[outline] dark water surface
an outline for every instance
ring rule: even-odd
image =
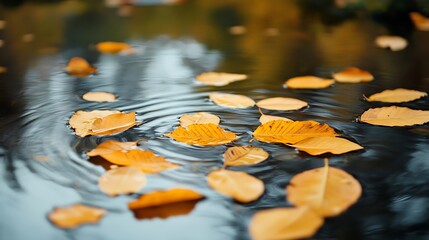
[[[323,6],[317,1],[224,1],[202,0],[176,5],[156,5],[134,7],[129,17],[118,16],[118,8],[106,8],[100,1],[52,1],[48,3],[32,2],[13,8],[0,8],[0,18],[8,23],[0,33],[5,45],[0,48],[0,65],[8,67],[8,73],[0,75],[0,214],[0,240],[49,239],[109,240],[118,239],[134,240],[149,239],[205,240],[248,239],[247,226],[252,215],[257,210],[291,205],[285,201],[285,186],[296,173],[322,166],[322,158],[306,155],[279,144],[269,144],[256,141],[249,143],[252,131],[259,125],[257,107],[241,110],[218,107],[208,100],[208,94],[213,91],[242,94],[257,100],[278,96],[293,97],[309,102],[310,108],[293,112],[266,111],[267,114],[283,116],[296,120],[314,120],[327,123],[349,138],[364,146],[365,150],[338,156],[329,156],[331,165],[348,171],[362,184],[363,194],[359,201],[342,215],[327,220],[314,239],[429,239],[429,126],[394,128],[373,126],[355,122],[356,117],[369,108],[388,104],[364,102],[363,97],[386,89],[401,87],[429,92],[429,32],[416,32],[406,16],[407,6],[388,13],[389,6],[377,5],[366,8],[338,9],[329,5]],[[208,198],[197,204],[191,214],[164,219],[136,220],[126,205],[135,195],[112,198],[98,190],[97,181],[105,169],[90,162],[85,153],[107,139],[130,141],[141,139],[140,148],[151,150],[184,167],[149,177],[148,185],[141,192],[183,185],[203,193]],[[264,181],[267,190],[259,200],[249,204],[239,204],[211,190],[204,181],[207,173],[222,166],[222,155],[228,146],[248,145],[263,147],[272,156],[266,161],[254,166],[232,168],[250,173]],[[180,115],[199,111],[211,112],[221,117],[221,126],[240,135],[240,139],[226,146],[198,147],[182,144],[162,136],[177,126]],[[67,125],[69,117],[79,110],[116,109],[123,111],[136,111],[142,124],[123,133],[106,137],[77,137]],[[310,74],[325,77],[348,66],[358,66],[375,74],[375,82],[360,84],[337,84],[325,90],[291,90],[282,88],[283,81],[291,77]],[[68,231],[56,228],[47,219],[47,214],[55,207],[67,206],[74,203],[83,203],[107,209],[109,213],[97,225],[87,225]],[[196,74],[212,70],[249,74],[250,79],[223,87],[200,86],[193,78]],[[99,74],[81,80],[64,74],[63,66],[73,56],[84,57],[97,67]],[[133,55],[104,55],[94,50],[94,43],[107,40],[122,41],[132,44],[138,51]],[[375,37],[384,34],[398,34],[409,40],[409,47],[399,53],[376,48],[373,43]],[[120,97],[114,103],[93,103],[82,100],[81,95],[89,91],[109,91]],[[419,109],[429,109],[428,99],[399,105]],[[228,27],[242,24],[248,31],[240,36],[230,35]],[[24,34],[34,34],[34,41],[26,42],[21,39]],[[268,28],[278,28],[278,35],[265,34]]]

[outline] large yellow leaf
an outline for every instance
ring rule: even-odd
[[[112,196],[117,196],[115,195],[134,193],[142,189],[146,184],[147,180],[145,175],[138,168],[134,167],[118,167],[108,171],[100,177],[98,184],[101,190],[105,193]]]
[[[312,155],[318,155],[326,153],[341,154],[346,153],[352,151],[363,149],[363,147],[346,139],[342,138],[332,137],[316,137],[312,138],[308,138],[301,141],[295,144],[291,145],[291,146],[296,148],[301,151],[304,151]]]
[[[337,136],[334,129],[329,126],[330,125],[320,123],[313,121],[294,121],[274,120],[261,125],[253,132],[254,137],[258,140],[264,142],[269,142],[289,144],[294,144],[305,139],[314,137],[329,136]]]
[[[379,93],[374,94],[365,99],[370,102],[374,101],[392,103],[399,103],[412,101],[416,100],[425,96],[427,96],[427,93],[414,90],[400,88],[392,90],[386,90]]]
[[[216,104],[223,107],[234,108],[245,108],[252,107],[256,104],[255,103],[252,99],[246,96],[242,95],[231,94],[219,93],[210,93],[209,97],[211,101],[212,101]]]
[[[90,65],[85,59],[77,57],[73,57],[68,63],[65,69],[68,74],[79,77],[85,77],[96,72],[96,68]]]
[[[108,53],[113,54],[118,53],[122,51],[130,49],[130,45],[126,44],[127,43],[115,42],[102,42],[98,43],[97,46],[96,46],[98,50],[99,51],[103,53]]]
[[[232,147],[228,148],[226,152],[224,154],[224,165],[227,166],[233,166],[250,165],[259,163],[265,160],[269,157],[269,154],[261,148],[250,146],[243,146],[241,147]]]
[[[221,72],[206,72],[196,76],[196,80],[206,85],[217,86],[224,86],[236,81],[240,81],[245,80],[247,79],[247,75],[243,74],[237,74]]]
[[[332,167],[329,167],[327,159],[325,159],[325,166],[303,172],[293,177],[286,189],[287,197],[288,201],[297,206],[308,206],[321,216],[330,217],[338,215],[355,203],[359,198],[361,196],[362,190],[361,186],[357,180],[343,170]]]
[[[293,208],[277,208],[260,211],[253,216],[249,227],[250,234],[253,240],[285,240],[306,239],[312,237],[322,225],[325,220],[307,207],[295,207]]]
[[[367,71],[363,70],[354,67],[350,67],[332,75],[337,82],[347,83],[351,83],[368,82],[372,81],[374,78],[372,74]]]
[[[96,118],[92,123],[90,131],[90,135],[100,136],[104,136],[119,133],[124,131],[134,126],[136,123],[135,111],[130,113],[118,113],[112,114],[102,118]]]
[[[207,177],[207,181],[209,186],[218,192],[234,199],[239,202],[246,203],[254,201],[258,199],[264,192],[264,183],[260,180],[244,172],[232,171],[222,169],[220,170],[216,170],[210,173]]]
[[[382,48],[386,48],[391,50],[392,51],[398,51],[402,50],[406,48],[408,44],[407,40],[399,36],[398,36],[382,35],[384,36],[379,36],[375,39],[375,43],[378,47]]]
[[[425,31],[429,31],[429,18],[428,18],[421,14],[417,12],[411,12],[410,15],[411,20],[413,21],[414,25],[418,30]]]
[[[325,79],[314,76],[301,76],[299,77],[295,77],[287,80],[284,84],[285,87],[296,89],[319,89],[326,88],[334,84],[335,80],[331,79]]]
[[[429,122],[429,111],[419,110],[415,110],[405,107],[389,106],[391,107],[372,108],[366,111],[360,116],[359,121],[375,125],[386,126],[409,126],[423,124]]]
[[[259,101],[255,104],[259,107],[263,109],[274,110],[297,110],[302,108],[308,106],[308,103],[297,99],[292,98],[274,97],[275,98],[270,98]]]
[[[106,92],[87,92],[89,93],[85,93],[82,97],[84,100],[98,102],[112,102],[116,100],[116,96],[114,94]]]
[[[106,211],[105,210],[80,204],[76,204],[71,206],[63,208],[56,208],[49,214],[48,218],[57,226],[61,228],[74,228],[82,224],[95,223],[99,222],[101,218],[105,215]]]
[[[192,124],[206,124],[211,123],[217,125],[219,124],[220,120],[218,116],[209,113],[203,112],[197,112],[199,113],[191,114],[184,114],[180,117],[179,121],[181,126],[186,128],[187,127]]]
[[[192,124],[185,128],[180,126],[172,132],[164,135],[172,138],[177,141],[182,142],[193,145],[208,146],[213,146],[225,144],[233,141],[236,139],[236,135],[232,132],[226,131],[220,127],[214,124],[208,123],[210,124]]]
[[[119,142],[115,140],[108,140],[98,145],[96,148],[89,152],[87,152],[87,155],[91,157],[96,156],[102,156],[100,157],[114,153],[118,151],[125,152],[129,150],[135,149],[137,145],[137,142]]]

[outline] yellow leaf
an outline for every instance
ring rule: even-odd
[[[213,146],[225,144],[233,141],[236,139],[236,135],[232,132],[226,131],[220,127],[214,124],[208,123],[210,124],[192,124],[185,128],[180,126],[172,132],[164,135],[172,138],[177,141],[193,145],[208,146]]]
[[[184,114],[180,117],[179,121],[181,126],[185,128],[192,124],[206,124],[211,123],[217,125],[218,125],[220,121],[219,117],[216,116],[212,114],[204,112],[197,112],[199,113],[191,114]]]
[[[102,42],[98,43],[97,46],[96,46],[99,52],[106,53],[115,54],[123,51],[126,50],[130,49],[130,47],[128,44],[119,42]]]
[[[93,121],[91,126],[90,133],[92,135],[98,136],[102,136],[114,134],[122,132],[132,127],[136,124],[135,111],[130,113],[118,113],[112,114],[102,118],[98,118]]]
[[[249,228],[250,234],[253,240],[265,240],[272,239],[285,240],[306,239],[312,237],[322,225],[324,221],[324,219],[306,207],[296,207],[292,208],[276,208],[257,212],[252,218]]]
[[[332,75],[337,82],[347,83],[351,83],[368,82],[372,81],[374,78],[372,74],[367,71],[363,70],[354,67],[350,67]]]
[[[262,124],[266,123],[270,121],[276,120],[293,121],[293,120],[288,118],[276,116],[271,115],[267,115],[262,112],[260,108],[259,111],[261,113],[261,117],[259,119],[260,123]]]
[[[89,135],[90,135],[90,131],[92,127],[94,120],[98,118],[102,118],[112,114],[119,113],[119,111],[100,110],[96,110],[88,112],[80,110],[77,110],[70,119],[69,122],[70,126],[75,129],[76,135],[83,137]]]
[[[73,57],[68,63],[65,69],[68,74],[79,77],[85,77],[89,75],[93,74],[96,72],[96,68],[90,65],[85,59],[77,57]]]
[[[124,152],[130,150],[135,149],[137,144],[136,142],[119,142],[115,140],[108,140],[98,145],[96,148],[89,152],[87,152],[87,155],[91,157],[96,156],[102,156],[114,153],[118,151],[120,151]]]
[[[410,15],[411,20],[413,21],[414,25],[418,30],[425,31],[429,31],[429,18],[428,18],[421,14],[417,12],[411,12]]]
[[[327,124],[323,124],[313,121],[294,121],[274,120],[261,125],[255,130],[253,134],[256,139],[263,142],[269,142],[289,144],[294,144],[305,139],[314,137],[329,136],[337,136],[334,129]]]
[[[405,107],[389,106],[391,107],[372,108],[366,111],[360,116],[359,121],[375,125],[386,126],[409,126],[423,124],[429,122],[429,111],[420,110],[416,110]]]
[[[80,204],[76,204],[71,206],[63,208],[56,208],[50,213],[48,217],[57,227],[64,228],[74,228],[82,224],[95,223],[99,222],[101,218],[105,215],[106,211],[105,210]]]
[[[355,203],[359,198],[361,196],[362,190],[361,186],[357,180],[343,170],[332,167],[329,167],[327,159],[325,159],[325,166],[323,167],[306,171],[294,176],[287,187],[286,192],[288,201],[297,206],[305,206],[309,207],[321,216],[330,217],[338,215]]]
[[[391,36],[388,35],[384,36],[378,36],[375,41],[375,43],[378,47],[382,48],[386,48],[391,50],[392,51],[398,51],[402,50],[406,48],[408,44],[407,40],[399,36]]]
[[[291,98],[276,97],[272,98],[268,98],[257,102],[256,105],[261,108],[263,109],[274,110],[286,110],[284,111],[291,110],[297,110],[305,107],[308,106],[308,103],[297,99]]]
[[[374,94],[365,99],[370,102],[374,101],[392,103],[399,103],[412,101],[416,100],[425,96],[427,96],[427,93],[414,90],[400,88],[392,90],[386,90],[379,93]]]
[[[196,80],[206,85],[217,86],[224,86],[236,81],[240,81],[245,80],[247,79],[247,75],[243,74],[238,74],[219,72],[206,72],[196,76]]]
[[[256,104],[255,103],[252,99],[246,96],[242,95],[231,94],[217,93],[210,93],[209,97],[211,101],[212,101],[216,104],[223,107],[234,108],[245,108],[252,107]]]
[[[103,102],[112,102],[116,100],[116,96],[114,94],[106,92],[88,92],[82,96],[83,99],[88,101]]]
[[[233,166],[250,165],[259,163],[265,160],[269,157],[269,154],[261,148],[249,146],[244,146],[242,147],[232,147],[228,148],[226,152],[224,154],[224,162],[225,166]]]
[[[318,155],[326,153],[339,154],[347,153],[348,152],[363,149],[363,147],[346,139],[342,138],[330,137],[317,137],[313,138],[308,138],[301,141],[291,146],[296,148],[301,151],[304,151],[312,155]]]
[[[112,196],[117,196],[115,195],[134,193],[140,190],[145,186],[147,181],[146,177],[138,168],[134,167],[118,167],[108,171],[100,177],[98,184],[101,190],[105,193]]]
[[[319,89],[326,88],[334,84],[335,80],[331,79],[325,79],[313,76],[302,76],[298,77],[295,77],[288,80],[284,83],[284,86],[289,88],[296,89]]]
[[[260,180],[244,172],[232,171],[222,169],[220,170],[216,170],[210,173],[207,177],[207,181],[209,186],[218,192],[222,194],[230,197],[234,199],[239,202],[246,203],[254,201],[258,199],[264,192],[264,183]]]

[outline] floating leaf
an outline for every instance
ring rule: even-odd
[[[408,44],[407,40],[399,36],[389,36],[385,35],[387,36],[378,36],[375,41],[375,43],[378,47],[383,48],[387,48],[391,50],[392,51],[398,51],[402,50],[406,48]]]
[[[87,92],[89,93],[85,93],[82,97],[83,99],[88,101],[103,102],[112,102],[116,100],[116,96],[114,94],[106,92]]]
[[[372,74],[367,71],[357,68],[353,67],[349,67],[337,73],[333,74],[334,79],[338,82],[347,83],[351,83],[368,82],[372,81],[374,78]]]
[[[85,77],[89,75],[93,74],[96,72],[96,68],[90,65],[85,59],[77,57],[73,57],[68,63],[65,69],[66,72],[71,75],[79,77]]]
[[[296,148],[301,151],[304,151],[312,155],[318,155],[326,153],[339,154],[347,153],[348,152],[363,149],[363,147],[346,139],[342,138],[330,137],[317,137],[313,138],[308,138],[301,141],[291,146]]]
[[[233,26],[229,28],[229,30],[230,34],[235,35],[241,35],[245,33],[246,33],[247,30],[245,26],[241,26],[237,25],[239,26]]]
[[[244,146],[242,147],[232,147],[228,148],[226,152],[224,154],[224,160],[225,166],[233,166],[250,165],[259,163],[265,160],[269,157],[269,154],[261,148],[249,146]]]
[[[209,113],[203,112],[197,112],[199,113],[191,114],[184,114],[180,117],[179,121],[181,126],[185,128],[192,124],[206,124],[211,123],[217,125],[219,124],[220,120],[218,116]]]
[[[297,110],[305,107],[308,106],[308,103],[297,99],[291,98],[276,97],[272,98],[268,98],[257,102],[256,105],[261,108],[263,109],[274,110],[286,110],[284,111],[291,110]]]
[[[218,192],[234,199],[239,202],[246,203],[251,202],[258,199],[264,192],[264,183],[260,180],[244,172],[232,171],[222,169],[220,170],[216,170],[210,173],[207,177],[207,181],[209,186]]]
[[[413,21],[414,25],[418,30],[425,31],[429,31],[429,18],[428,18],[421,14],[417,12],[411,12],[410,15],[411,20]]]
[[[298,77],[295,77],[288,80],[284,83],[284,86],[289,88],[296,89],[321,89],[326,88],[334,84],[335,80],[331,79],[325,79],[313,76],[302,76]]]
[[[131,48],[129,44],[118,42],[101,42],[96,45],[96,46],[99,52],[106,53],[115,54]]]
[[[210,124],[192,124],[185,128],[180,126],[172,132],[164,135],[172,138],[177,141],[193,145],[208,146],[213,146],[225,144],[233,141],[236,139],[236,135],[232,132],[226,131],[220,127],[214,124],[208,123]]]
[[[288,118],[276,116],[271,115],[267,115],[262,112],[260,108],[259,111],[261,113],[261,117],[259,119],[260,123],[262,124],[266,123],[270,121],[276,120],[293,121],[293,120]]]
[[[374,101],[392,103],[399,103],[412,101],[416,100],[425,96],[427,96],[427,93],[414,90],[400,88],[392,90],[386,90],[379,93],[374,94],[365,99],[370,102]]]
[[[99,222],[101,218],[105,215],[106,211],[105,210],[80,204],[76,204],[71,206],[63,208],[56,208],[49,214],[48,218],[57,226],[61,228],[74,228],[82,224],[95,223]]]
[[[101,190],[105,193],[109,195],[114,196],[122,194],[126,194],[138,192],[140,190],[145,186],[147,181],[146,177],[138,168],[134,167],[118,167],[108,171],[100,177],[98,184]]]
[[[329,167],[327,159],[325,159],[325,166],[303,172],[293,177],[286,189],[288,201],[297,206],[308,206],[321,216],[328,217],[336,216],[344,211],[356,202],[359,198],[361,196],[362,190],[361,186],[357,180],[343,170],[332,167]]]
[[[98,145],[96,148],[89,152],[87,152],[87,155],[91,157],[96,156],[102,156],[107,155],[120,151],[124,152],[130,150],[135,149],[137,144],[136,142],[119,142],[115,140],[108,140]]]
[[[231,94],[219,93],[211,93],[209,96],[210,100],[214,102],[216,104],[223,107],[234,108],[245,108],[252,107],[256,104],[255,103],[252,99],[246,96],[242,95]]]
[[[320,123],[313,121],[294,121],[274,120],[261,125],[255,130],[253,134],[256,139],[263,142],[269,142],[289,144],[294,144],[305,139],[314,137],[331,136],[337,136],[334,129],[329,126],[330,125]]]
[[[196,76],[196,80],[206,85],[217,86],[224,86],[229,84],[233,82],[245,80],[247,79],[247,75],[243,74],[239,74],[220,72],[207,72]]]
[[[389,106],[391,107],[372,108],[366,111],[360,116],[359,121],[375,125],[386,126],[409,126],[423,124],[429,122],[429,111],[420,110],[416,110],[405,107]]]
[[[322,225],[325,220],[310,209],[306,207],[295,207],[293,208],[276,208],[257,212],[252,218],[249,228],[250,234],[253,240],[260,240],[277,239],[281,240],[298,239],[306,239],[312,237]]]

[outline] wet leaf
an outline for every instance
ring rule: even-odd
[[[321,216],[330,217],[338,215],[347,209],[357,201],[361,195],[362,189],[358,181],[346,172],[340,169],[332,167],[329,167],[327,159],[325,159],[325,166],[323,167],[306,171],[294,176],[291,180],[286,190],[287,194],[287,200],[297,206],[305,206],[309,207]]]
[[[225,130],[218,126],[214,124],[208,123],[210,124],[192,124],[185,128],[180,126],[172,132],[164,135],[172,138],[177,141],[193,145],[208,146],[213,146],[225,144],[233,141],[236,139],[236,135],[233,133]]]
[[[359,121],[375,125],[386,126],[409,126],[423,124],[429,122],[429,111],[420,110],[416,110],[405,107],[389,106],[390,107],[372,108],[366,111],[360,116]]]
[[[313,76],[302,76],[298,77],[295,77],[288,80],[284,83],[284,86],[289,88],[296,89],[321,89],[326,88],[334,84],[335,80],[331,79],[325,79]]]
[[[199,113],[189,114],[184,114],[180,117],[179,121],[181,126],[185,128],[192,124],[206,124],[211,123],[217,125],[220,123],[220,118],[215,115],[205,112],[197,112]]]
[[[268,98],[257,102],[256,105],[261,108],[263,109],[274,110],[282,110],[286,111],[291,110],[297,110],[305,107],[308,106],[308,103],[297,99],[291,98],[276,97],[272,98]]]
[[[101,42],[96,45],[96,46],[99,52],[106,53],[115,54],[131,48],[128,44],[120,42]]]
[[[247,108],[252,107],[256,104],[255,103],[252,99],[246,96],[242,95],[231,94],[219,93],[210,93],[209,97],[211,101],[212,101],[216,104],[223,107],[234,108]]]
[[[425,96],[427,96],[427,93],[414,90],[400,88],[392,90],[386,90],[379,93],[374,94],[365,99],[370,102],[377,101],[379,102],[396,103],[408,102],[413,101],[419,99]]]
[[[84,100],[98,102],[112,102],[116,100],[116,96],[114,94],[106,92],[87,92],[89,93],[85,93],[82,97]]]
[[[308,138],[301,141],[295,144],[291,145],[291,146],[296,148],[301,151],[304,151],[312,155],[318,155],[326,153],[339,154],[347,153],[348,152],[363,149],[363,147],[346,139],[342,138],[332,137],[317,137],[313,138]]]
[[[138,192],[140,190],[145,186],[147,181],[146,177],[138,168],[134,167],[118,167],[108,171],[100,177],[98,184],[101,190],[105,193],[109,195],[114,196],[122,194],[126,194]]]
[[[385,35],[387,36],[378,36],[375,41],[375,43],[378,47],[382,48],[386,48],[391,50],[392,51],[398,51],[402,50],[406,48],[408,44],[407,40],[399,36],[391,36]]]
[[[245,26],[241,26],[237,25],[239,26],[233,26],[229,28],[229,30],[230,34],[235,35],[241,35],[246,33],[247,29]]]
[[[56,208],[50,213],[48,217],[57,227],[64,228],[74,228],[79,226],[79,225],[91,223],[98,223],[103,216],[104,216],[106,212],[105,210],[80,204],[76,204],[71,206],[63,208]]]
[[[228,148],[226,152],[224,154],[224,165],[227,166],[234,166],[251,165],[259,163],[265,160],[269,157],[269,154],[261,148],[250,146],[243,146],[241,147],[232,147]]]
[[[91,157],[96,156],[102,156],[114,153],[118,151],[127,152],[125,151],[131,150],[136,148],[137,144],[136,142],[119,142],[115,140],[108,140],[98,145],[96,148],[89,152],[87,152],[87,155]]]
[[[85,77],[89,75],[93,74],[96,72],[96,68],[90,65],[85,59],[77,57],[73,57],[68,63],[65,69],[66,72],[71,75],[78,77]]]
[[[249,228],[250,234],[253,240],[260,240],[277,239],[281,240],[298,239],[306,239],[312,237],[322,225],[325,220],[310,209],[306,207],[295,207],[293,208],[277,208],[259,211],[252,218]]]
[[[274,120],[261,125],[255,130],[253,134],[256,139],[263,142],[269,142],[289,144],[294,144],[305,139],[314,137],[331,136],[333,137],[338,135],[333,128],[326,124],[319,123],[314,121],[294,121]]]
[[[353,67],[349,67],[337,73],[333,74],[334,79],[338,82],[345,83],[352,83],[369,82],[373,80],[374,78],[372,74],[367,71],[357,68]]]
[[[293,121],[293,120],[288,118],[276,116],[271,115],[267,115],[262,112],[260,108],[259,111],[261,113],[261,117],[259,119],[260,123],[262,124],[266,123],[270,121],[276,120]]]
[[[411,12],[410,15],[411,20],[413,21],[415,28],[421,31],[429,31],[429,18],[428,18],[421,14],[417,12]]]
[[[215,86],[224,86],[229,84],[233,82],[245,80],[247,79],[247,75],[243,74],[239,74],[220,72],[207,72],[196,76],[196,80],[206,85]]]
[[[254,201],[258,199],[264,192],[264,183],[259,179],[248,174],[244,172],[232,171],[223,169],[219,170],[216,170],[210,173],[207,177],[207,181],[209,186],[218,192],[222,194],[230,197],[234,199],[239,202],[246,203]]]

